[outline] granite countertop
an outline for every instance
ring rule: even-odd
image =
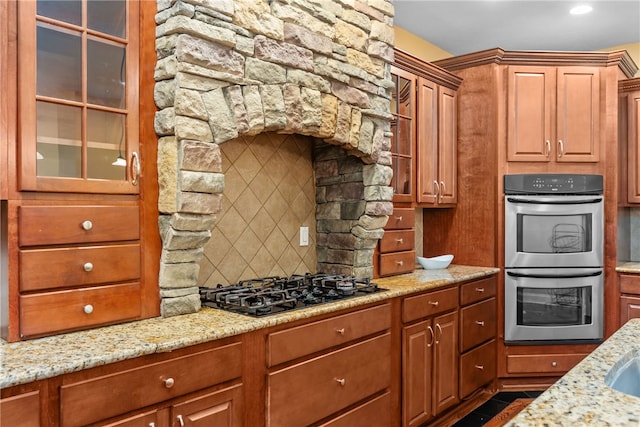
[[[609,338],[581,362],[537,398],[506,425],[508,427],[544,426],[548,427],[561,426],[573,427],[590,426],[640,426],[640,398],[631,396],[609,388],[604,381],[609,370],[620,360],[633,354],[640,355],[640,319],[632,319]]]
[[[640,262],[636,261],[631,261],[627,262],[619,262],[616,268],[616,272],[629,273],[636,274],[640,274]]]
[[[155,353],[167,352],[188,346],[211,341],[294,321],[435,288],[463,281],[484,277],[498,272],[499,268],[452,265],[442,270],[417,270],[413,273],[374,280],[379,287],[389,289],[387,291],[260,318],[256,318],[215,309],[203,308],[197,313],[166,318],[156,318],[14,343],[10,343],[0,340],[0,389],[110,363]]]

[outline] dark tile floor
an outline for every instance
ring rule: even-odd
[[[516,399],[519,398],[535,398],[540,395],[543,391],[528,391],[524,392],[503,392],[496,394],[493,398],[486,402],[464,418],[457,422],[451,427],[481,427]]]

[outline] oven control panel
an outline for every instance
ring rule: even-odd
[[[603,190],[603,175],[567,174],[515,174],[504,176],[504,194],[511,194],[602,194]]]

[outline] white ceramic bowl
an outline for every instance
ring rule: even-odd
[[[455,256],[449,254],[430,258],[421,257],[417,256],[419,264],[425,269],[444,269],[448,267]]]

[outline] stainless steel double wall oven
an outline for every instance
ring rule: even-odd
[[[603,180],[601,175],[535,174],[504,175],[505,206],[505,342],[512,343],[538,341],[551,343],[573,341],[597,341],[603,338],[603,267],[604,263],[603,250],[604,222]]]

